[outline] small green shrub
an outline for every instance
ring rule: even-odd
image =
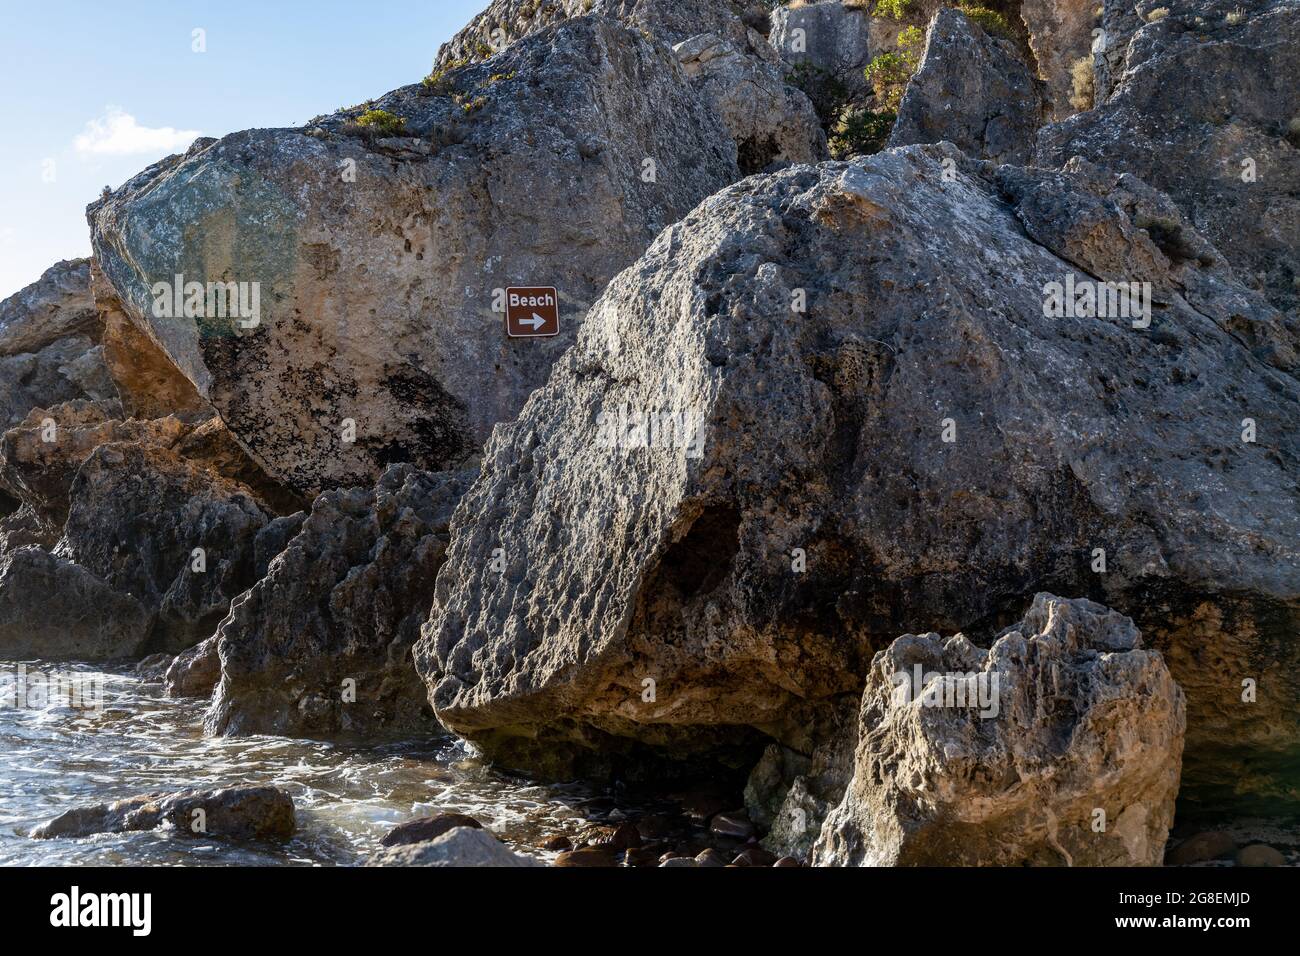
[[[888,111],[875,111],[849,107],[844,110],[827,140],[833,158],[844,159],[857,155],[873,154],[884,148],[896,120],[896,114]]]
[[[381,109],[371,109],[358,116],[355,121],[357,125],[379,136],[387,137],[404,134],[406,119]]]
[[[1300,149],[1300,115],[1290,119],[1285,137],[1290,144]]]
[[[874,13],[878,16],[889,17],[896,20],[901,20],[912,12],[913,0],[877,0]]]
[[[832,73],[804,61],[795,65],[786,78],[787,82],[799,89],[807,95],[815,110],[824,129],[829,131],[838,118],[849,99],[850,93],[845,83]]]
[[[969,19],[977,24],[989,35],[1009,40],[1013,38],[1013,33],[1009,23],[1004,15],[987,7],[974,4],[963,3],[960,7],[963,14]]]
[[[450,74],[456,70],[468,65],[469,61],[463,58],[451,60],[442,68],[432,72],[421,81],[427,92],[439,95],[444,95],[450,92]]]
[[[919,60],[915,51],[903,50],[898,52],[888,51],[875,57],[865,69],[865,75],[883,112],[897,113],[906,84],[917,68]]]

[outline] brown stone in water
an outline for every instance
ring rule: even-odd
[[[480,830],[483,826],[472,817],[457,813],[444,813],[420,818],[400,824],[391,830],[380,842],[384,847],[413,844],[433,840],[457,827],[467,827]]]

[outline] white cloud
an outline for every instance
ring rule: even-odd
[[[83,132],[74,138],[74,147],[78,153],[85,155],[113,155],[120,156],[153,153],[160,154],[184,150],[201,132],[194,130],[178,130],[172,127],[150,128],[139,125],[134,117],[117,107],[109,106],[102,116],[88,121]]]

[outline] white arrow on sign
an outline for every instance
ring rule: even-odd
[[[535,330],[545,325],[547,320],[540,316],[534,312],[531,318],[520,319],[519,322],[522,325],[528,325]]]

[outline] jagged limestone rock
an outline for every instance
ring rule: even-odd
[[[1185,719],[1184,697],[1158,652],[1145,649],[1133,621],[1090,601],[1038,594],[1022,622],[1000,635],[986,651],[959,634],[946,640],[936,633],[902,636],[874,658],[863,695],[852,776],[843,799],[825,820],[811,858],[816,866],[1027,866],[1160,866],[1178,792]]]
[[[269,734],[312,737],[426,730],[434,725],[410,652],[431,604],[434,580],[444,558],[450,514],[469,482],[468,474],[427,474],[404,464],[388,468],[376,487],[325,492],[261,580],[235,602],[216,632],[216,650],[220,657],[220,681],[204,724],[214,734]]]
[[[1091,110],[1044,128],[1039,135],[1035,161],[1040,166],[1060,166],[1075,156],[1132,175],[1169,194],[1195,226],[1230,261],[1238,277],[1250,287],[1264,291],[1279,308],[1290,312],[1293,341],[1300,342],[1300,321],[1295,312],[1300,296],[1300,151],[1287,136],[1300,112],[1300,85],[1290,79],[1300,73],[1300,4],[1293,0],[1248,0],[1242,3],[1171,0],[1160,5],[1168,13],[1143,24],[1127,39],[1122,72],[1108,98]],[[1156,3],[1139,5],[1149,18]],[[1123,32],[1106,42],[1123,43]]]
[[[98,446],[79,468],[69,493],[70,509],[55,553],[86,568],[118,592],[139,600],[155,616],[150,649],[177,652],[208,638],[228,611],[231,600],[254,583],[254,538],[271,517],[248,488],[178,456],[172,450],[138,443],[117,442]]]
[[[950,141],[971,156],[999,163],[1027,163],[1033,153],[1036,133],[1044,118],[1040,86],[1011,43],[991,36],[957,10],[942,7],[931,21],[920,65],[906,87],[888,145],[895,146]]]
[[[761,172],[775,165],[816,162],[828,158],[826,139],[813,106],[804,94],[785,82],[780,66],[746,53],[731,42],[713,34],[699,34],[673,47],[679,61],[703,98],[713,108],[736,143],[738,164],[743,175]]]
[[[12,660],[38,659],[46,661],[122,661],[138,656],[149,632],[150,615],[138,600],[115,590],[91,572],[32,544],[0,554],[0,658]]]

